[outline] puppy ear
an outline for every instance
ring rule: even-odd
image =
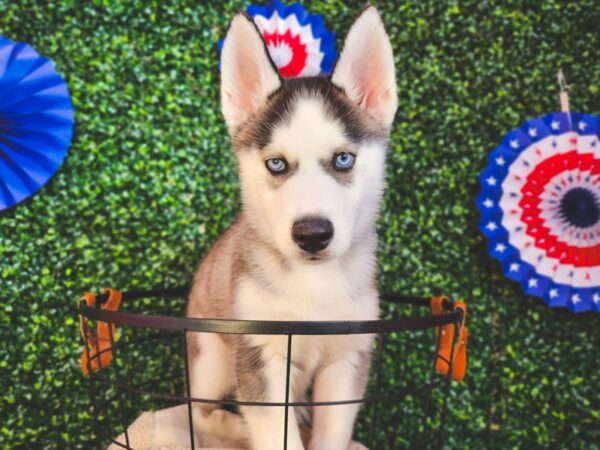
[[[392,123],[397,107],[397,97],[395,72],[392,48],[381,19],[375,7],[369,5],[359,16],[351,27],[346,38],[343,49],[335,66],[331,79],[333,83],[342,88],[352,100],[382,124],[389,128]]]
[[[281,84],[281,80],[277,71],[268,54],[267,48],[260,33],[250,16],[240,13],[233,18],[223,44],[221,55],[221,102],[222,110],[231,133],[263,104],[269,94],[276,90]]]

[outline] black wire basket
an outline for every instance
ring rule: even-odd
[[[223,320],[178,317],[163,315],[167,310],[158,310],[159,314],[138,314],[104,309],[109,293],[93,295],[93,302],[80,301],[79,310],[82,336],[85,344],[82,368],[88,375],[92,410],[88,417],[92,422],[91,444],[99,449],[111,443],[118,448],[132,449],[127,426],[144,410],[187,403],[189,438],[189,449],[199,448],[194,441],[193,424],[193,403],[213,403],[233,412],[241,405],[283,408],[287,424],[288,408],[296,406],[311,408],[328,405],[363,404],[355,424],[355,439],[373,450],[383,450],[443,448],[445,428],[454,357],[460,338],[459,331],[464,325],[464,311],[447,298],[441,298],[442,312],[435,314],[414,314],[420,310],[430,308],[433,299],[390,294],[381,296],[382,317],[392,317],[386,320],[366,321],[307,322]],[[286,399],[280,403],[246,402],[228,398],[221,400],[190,397],[189,365],[186,342],[189,334],[197,332],[260,335],[281,335],[287,338]],[[348,335],[353,334],[375,334],[369,385],[363,398],[332,402],[293,402],[289,400],[290,360],[294,337],[302,335]],[[161,300],[184,304],[187,288],[150,291],[131,291],[119,293],[125,303],[152,310]],[[453,332],[449,356],[440,352],[440,337],[449,326]],[[105,345],[100,345],[98,331],[93,332],[93,324],[108,333]],[[449,370],[441,375],[436,369],[441,359]],[[280,447],[287,450],[287,434]],[[120,432],[122,439],[114,439]]]

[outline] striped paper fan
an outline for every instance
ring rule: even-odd
[[[480,175],[481,191],[477,201],[481,214],[480,230],[489,239],[489,253],[500,261],[506,276],[519,282],[528,294],[541,297],[552,307],[567,307],[575,312],[594,310],[600,312],[600,124],[598,117],[586,114],[562,112],[530,120],[506,135],[500,145],[489,154],[487,166]]]
[[[73,125],[73,110],[65,82],[57,73],[51,61],[40,56],[33,48],[26,44],[13,42],[0,36],[0,210],[6,209],[22,201],[35,193],[48,181],[62,163],[71,141]]]
[[[247,7],[246,13],[252,16],[265,41],[271,58],[277,67],[281,75],[288,78],[328,74],[331,70],[336,57],[335,46],[335,34],[325,29],[322,17],[308,13],[300,3],[285,5],[277,0],[273,0],[265,6],[251,5]],[[220,52],[224,41],[221,39],[218,44]]]

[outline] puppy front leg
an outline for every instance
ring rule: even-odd
[[[368,375],[369,357],[369,352],[357,352],[348,359],[340,360],[326,366],[317,374],[314,385],[313,396],[315,402],[338,401],[358,399],[363,397]],[[348,405],[316,406],[313,409],[313,430],[310,444],[307,450],[345,450],[349,449],[355,419],[359,408],[358,403]]]
[[[239,399],[245,401],[272,402],[281,403],[285,402],[285,397],[287,358],[277,353],[266,355],[267,349],[247,346],[238,350],[236,374],[237,378]],[[282,450],[284,446],[284,427],[285,411],[284,407],[274,406],[243,406],[241,410],[250,434],[251,450]],[[294,408],[289,406],[288,413],[287,436],[287,450],[304,450],[299,431]],[[292,401],[293,370],[290,379],[290,401]]]

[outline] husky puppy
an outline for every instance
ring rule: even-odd
[[[367,6],[352,25],[331,76],[282,79],[271,60],[262,37],[250,17],[241,14],[235,15],[223,44],[221,60],[221,104],[239,167],[242,212],[210,251],[196,271],[187,309],[188,317],[299,321],[365,320],[378,319],[378,293],[376,287],[376,221],[383,191],[385,152],[397,104],[393,51],[376,8]],[[193,333],[188,335],[192,397],[219,400],[231,394],[244,401],[285,402],[287,336],[239,336]],[[290,401],[301,401],[311,386],[314,402],[357,399],[363,396],[368,375],[372,335],[344,336],[293,336]],[[346,450],[353,447],[351,436],[358,405],[313,407],[309,450]],[[284,439],[284,407],[246,406],[240,409],[249,433],[249,444],[252,450],[281,450]],[[288,450],[304,450],[295,409],[290,407],[287,432]],[[194,414],[207,414],[217,406],[199,406]]]

